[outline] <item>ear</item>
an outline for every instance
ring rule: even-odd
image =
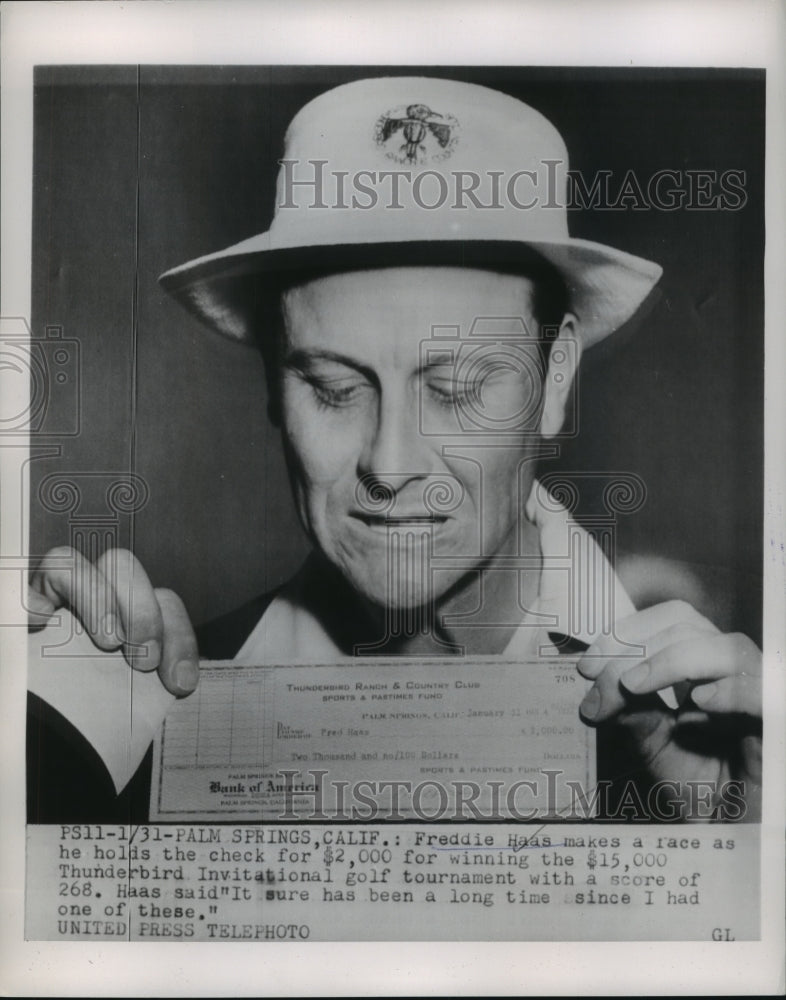
[[[572,383],[577,374],[581,353],[581,343],[577,333],[578,321],[572,313],[565,313],[558,335],[551,345],[548,368],[544,385],[544,401],[540,425],[541,436],[551,438],[558,434],[563,425]]]

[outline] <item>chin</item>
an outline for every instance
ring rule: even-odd
[[[438,600],[443,591],[437,591],[418,575],[401,574],[391,579],[374,574],[374,578],[349,575],[346,577],[350,585],[366,600],[380,608],[395,611],[411,610],[428,605]]]

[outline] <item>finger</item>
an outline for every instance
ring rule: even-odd
[[[651,636],[642,646],[645,656],[636,658],[628,654],[578,664],[578,670],[587,676],[587,671],[597,670],[599,665],[603,670],[613,658],[623,663],[622,681],[625,685],[625,678],[638,676],[636,671],[646,669],[640,665],[661,650],[672,644],[703,636],[714,635],[717,630],[708,623],[695,620],[689,621],[681,621]],[[672,685],[667,685],[658,689],[658,694],[668,709],[677,710],[684,704],[690,692],[690,684],[676,682]]]
[[[28,613],[28,627],[35,628],[43,627],[45,625],[56,609],[53,602],[40,593],[31,586],[28,586],[26,603],[25,607]]]
[[[623,661],[628,670],[672,644],[716,634],[693,622],[679,622],[656,633],[641,643],[641,653],[635,656],[630,647],[625,647],[625,651],[589,659],[585,656],[577,664],[577,668],[582,675],[590,679],[598,676],[611,660]]]
[[[579,711],[584,720],[594,725],[605,721],[620,712],[628,703],[624,693],[620,688],[619,679],[622,673],[626,669],[627,663],[621,660],[611,660],[600,674],[580,705]]]
[[[628,670],[621,679],[623,685],[630,691],[637,694],[646,694],[682,681],[709,681],[744,672],[753,675],[761,674],[761,656],[755,644],[745,636],[735,634],[729,635],[720,634],[712,636],[704,635],[667,645],[646,660]]]
[[[44,557],[32,576],[30,584],[31,590],[40,596],[39,607],[43,608],[46,601],[52,612],[60,607],[68,607],[79,620],[94,642],[102,650],[112,650],[119,646],[123,638],[118,632],[116,595],[111,582],[106,578],[98,564],[94,565],[75,549],[63,546],[51,549]]]
[[[104,574],[113,583],[120,617],[120,626],[124,636],[123,651],[126,659],[133,668],[147,672],[157,669],[161,661],[163,638],[163,623],[162,614],[149,579],[141,564],[130,551],[123,549],[110,549],[96,562]]]
[[[183,697],[193,692],[197,685],[199,674],[199,659],[196,638],[187,611],[181,600],[173,591],[166,589],[156,589],[154,593],[162,614],[164,642],[159,674],[162,682],[169,691],[179,697]]]
[[[615,622],[612,633],[599,637],[584,654],[578,663],[579,670],[586,677],[593,678],[599,675],[609,657],[622,655],[640,657],[646,656],[646,643],[659,633],[669,628],[685,623],[712,634],[717,634],[718,630],[712,623],[684,601],[669,601],[655,605]]]
[[[762,713],[762,677],[741,673],[705,684],[698,685],[691,693],[692,700],[702,709],[709,713],[742,713],[755,717],[760,717]]]

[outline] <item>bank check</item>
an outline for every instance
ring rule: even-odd
[[[595,784],[595,734],[578,717],[578,706],[589,685],[577,673],[574,661],[563,657],[512,663],[486,660],[359,660],[338,665],[248,667],[228,662],[203,662],[197,693],[171,705],[155,744],[150,818],[154,821],[279,821],[488,820],[556,818],[574,810],[579,796],[590,794]]]

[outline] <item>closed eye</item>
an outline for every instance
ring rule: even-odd
[[[438,405],[449,408],[466,403],[476,398],[478,393],[478,385],[474,382],[461,383],[451,379],[433,380],[427,383],[427,388]]]
[[[351,405],[356,402],[368,385],[366,381],[355,378],[339,379],[323,379],[313,376],[309,376],[305,379],[311,387],[317,402],[323,407],[337,409]]]
[[[374,374],[370,369],[356,363],[352,358],[332,352],[293,350],[284,358],[284,373],[297,379],[309,387],[317,404],[324,408],[338,409],[352,405],[366,390],[374,390],[377,384]]]

